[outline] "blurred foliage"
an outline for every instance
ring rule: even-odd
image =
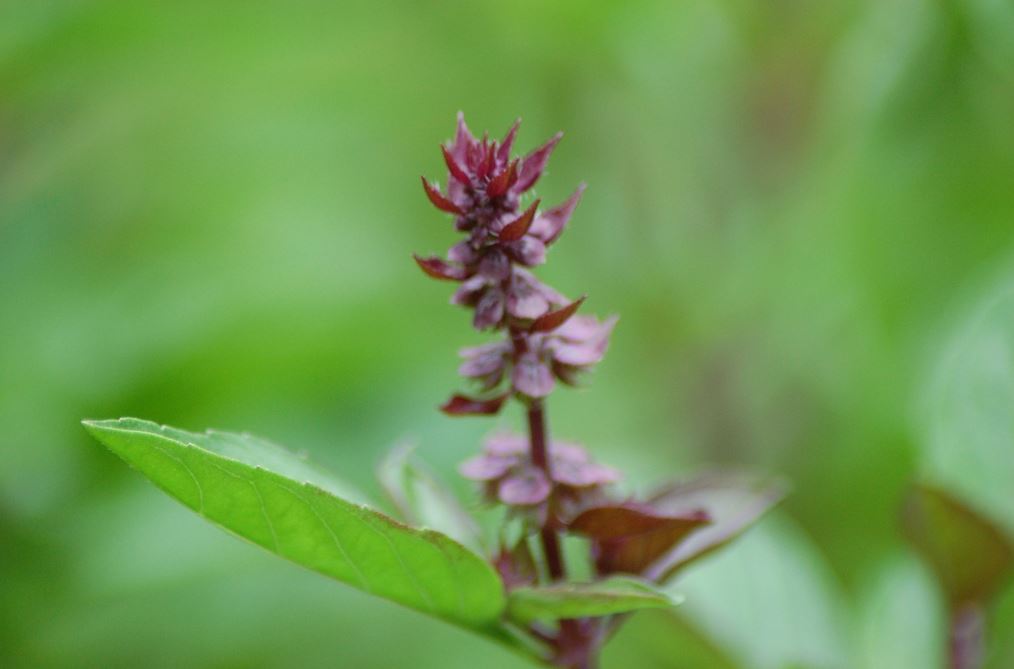
[[[441,175],[436,142],[451,135],[455,111],[498,134],[524,115],[521,148],[562,129],[568,133],[539,188],[547,203],[562,200],[581,179],[590,185],[570,227],[541,274],[569,295],[589,293],[589,312],[622,314],[612,349],[587,391],[559,393],[549,408],[554,432],[587,442],[600,460],[625,468],[638,489],[713,462],[781,472],[796,487],[774,525],[792,539],[745,536],[742,548],[700,566],[704,571],[744,557],[750,543],[784,541],[789,563],[811,564],[804,595],[822,602],[797,603],[793,574],[758,561],[750,573],[763,590],[691,589],[685,612],[691,632],[712,635],[709,615],[743,616],[725,622],[698,657],[719,658],[718,640],[740,648],[726,657],[683,666],[720,666],[766,640],[753,622],[800,606],[850,612],[849,621],[887,617],[896,596],[921,610],[940,593],[911,563],[896,523],[903,492],[916,476],[951,487],[1010,530],[1011,423],[993,429],[987,470],[953,438],[929,429],[925,395],[974,306],[996,298],[996,279],[1014,273],[1014,8],[1000,0],[135,3],[97,0],[13,0],[0,6],[0,666],[519,666],[506,652],[456,630],[332,584],[237,542],[175,505],[89,440],[80,418],[138,415],[179,426],[245,429],[308,450],[343,477],[376,492],[370,478],[383,450],[408,433],[420,442],[419,453],[445,478],[491,426],[485,421],[445,419],[433,409],[457,385],[455,348],[481,340],[468,330],[465,313],[447,306],[448,287],[424,280],[408,256],[444,248],[452,236],[443,217],[430,210],[418,186],[418,174]],[[828,648],[761,656],[766,664],[842,666],[837,645],[906,658],[886,637],[869,637],[870,624],[842,622]],[[1014,596],[1009,583],[997,599],[990,667],[1007,667],[1014,656]],[[982,367],[1008,391],[1014,378],[1010,338],[970,344]],[[630,647],[621,633],[616,653],[656,652],[654,666],[679,666],[656,642]],[[984,389],[996,402],[981,409],[1010,422],[1010,403]],[[774,588],[769,579],[786,578],[792,587]]]

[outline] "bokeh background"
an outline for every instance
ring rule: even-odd
[[[600,459],[624,468],[632,490],[715,463],[782,474],[795,486],[785,504],[734,548],[692,570],[678,587],[688,598],[678,615],[640,617],[606,654],[606,667],[943,667],[946,619],[940,586],[897,528],[901,496],[916,479],[940,484],[1014,535],[1014,6],[1002,0],[712,0],[604,2],[129,2],[16,0],[0,5],[0,665],[7,667],[524,667],[525,661],[468,634],[304,571],[222,533],[165,496],[84,435],[80,418],[135,415],[182,427],[250,430],[306,452],[369,491],[375,462],[399,438],[417,439],[421,455],[468,497],[453,468],[491,427],[489,421],[445,418],[434,409],[455,388],[456,348],[484,341],[448,301],[450,287],[422,277],[409,253],[442,251],[455,239],[448,221],[425,202],[418,175],[445,179],[436,143],[452,136],[455,112],[499,136],[520,115],[524,151],[561,129],[567,133],[537,191],[548,202],[560,201],[583,179],[590,189],[540,275],[570,295],[589,293],[588,312],[622,314],[610,354],[583,390],[557,392],[549,407],[553,433],[585,441]],[[991,606],[989,667],[1014,667],[1014,592],[1009,582]]]

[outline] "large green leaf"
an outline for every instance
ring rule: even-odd
[[[580,584],[573,583],[535,587],[524,587],[513,590],[508,597],[508,611],[511,617],[519,621],[546,620],[602,616],[650,608],[664,608],[676,605],[678,600],[647,583],[629,577],[614,577],[599,582]]]
[[[480,530],[476,521],[463,507],[450,490],[438,480],[434,474],[413,456],[413,448],[406,444],[393,448],[379,465],[377,473],[378,479],[404,520],[416,526],[429,527],[445,534],[473,549],[479,549],[481,545]]]
[[[340,497],[344,487],[330,476],[282,448],[250,436],[216,432],[195,434],[136,419],[84,422],[89,433],[172,496],[219,525],[283,557],[358,588],[443,619],[474,628],[491,627],[506,606],[502,585],[492,568],[482,558],[446,536],[435,531],[410,528],[378,512]]]
[[[853,659],[857,668],[864,669],[880,669],[886,667],[921,667],[930,668],[946,666],[945,652],[947,635],[946,607],[931,574],[912,554],[898,553],[885,559],[859,590],[856,623],[857,656]]]
[[[975,511],[1000,524],[1010,536],[1014,536],[1014,382],[1014,280],[1004,279],[986,293],[968,319],[958,328],[935,370],[933,382],[927,385],[924,419],[919,422],[924,427],[923,452],[921,479],[955,494]]]
[[[655,610],[641,613],[624,623],[614,640],[607,645],[603,652],[603,667],[636,667],[640,669],[742,669],[719,646],[684,616],[674,611]]]
[[[772,514],[728,548],[687,568],[678,579],[678,588],[687,598],[679,614],[688,619],[742,669],[784,669],[788,667],[805,667],[809,669],[842,669],[856,666],[850,655],[847,611],[843,594],[822,555],[806,535],[784,515]]]

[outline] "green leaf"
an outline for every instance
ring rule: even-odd
[[[602,581],[584,584],[563,584],[538,587],[524,587],[513,590],[508,597],[508,614],[517,621],[546,620],[602,616],[651,608],[672,607],[680,602],[674,597],[658,590],[648,583],[626,577],[614,577]]]
[[[1014,545],[990,522],[947,493],[924,485],[917,485],[909,492],[902,511],[902,526],[905,535],[927,561],[937,577],[952,607],[968,603],[985,601],[998,590],[1014,568]]]
[[[431,528],[443,533],[471,548],[479,550],[481,546],[480,531],[475,519],[465,510],[449,489],[442,484],[423,464],[413,457],[412,446],[405,444],[392,449],[379,466],[377,472],[378,479],[404,520],[412,525]]]
[[[678,580],[679,591],[686,595],[686,603],[678,612],[709,638],[742,669],[783,669],[787,667],[804,667],[816,669],[841,669],[856,667],[850,656],[849,619],[845,596],[819,550],[799,528],[782,515],[771,514],[727,549],[686,569]],[[673,666],[680,666],[674,657]]]
[[[879,563],[872,577],[860,588],[857,611],[857,655],[854,666],[864,669],[879,669],[885,667],[947,667],[944,653],[948,631],[945,603],[930,573],[913,554],[900,553],[891,556]]]
[[[1014,434],[1014,279],[1004,278],[986,292],[976,305],[974,311],[956,331],[935,369],[932,383],[926,384],[923,420],[919,421],[925,428],[920,479],[955,494],[979,513],[1001,524],[1009,536],[1014,536]]]
[[[487,561],[446,536],[435,531],[410,528],[374,510],[339,497],[344,487],[330,476],[282,448],[251,436],[216,432],[194,434],[141,420],[84,421],[85,428],[99,441],[167,492],[211,521],[287,559],[365,591],[446,620],[476,629],[491,626],[504,610],[505,602],[501,581]]]
[[[640,669],[687,669],[696,668],[719,669],[741,669],[728,655],[684,616],[674,611],[655,610],[642,613],[625,622],[622,628],[603,651],[603,667],[636,667]]]

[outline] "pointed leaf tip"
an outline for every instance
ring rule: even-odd
[[[442,211],[457,215],[462,215],[463,211],[459,207],[446,197],[439,191],[438,187],[428,182],[425,177],[421,177],[423,186],[428,198],[433,205]]]
[[[515,120],[502,141],[497,153],[498,161],[505,162],[509,159],[511,150],[516,137],[517,132],[521,123],[521,119],[520,117]]]
[[[465,170],[460,166],[446,146],[441,143],[440,147],[445,163],[450,173],[457,181],[463,185],[470,185],[471,179]]]
[[[412,254],[414,259],[418,265],[427,275],[440,280],[447,280],[460,281],[467,278],[465,268],[452,265],[437,257],[424,258],[416,254]]]
[[[350,498],[345,485],[296,454],[252,435],[213,431],[193,433],[141,420],[84,421],[95,438],[166,492],[211,521],[248,540],[291,561],[369,593],[474,630],[485,631],[499,619],[505,607],[502,581],[485,559],[438,531],[409,527]]]
[[[516,180],[518,160],[515,159],[495,177],[491,180],[487,186],[486,192],[488,197],[493,198],[502,196]]]
[[[531,188],[541,176],[550,155],[563,136],[562,132],[558,132],[542,146],[536,149],[526,156],[522,162],[519,172],[519,177],[515,187],[518,192],[523,192]]]
[[[507,225],[500,231],[499,236],[500,241],[507,242],[517,241],[525,235],[531,226],[536,212],[541,200],[536,199],[519,217]]]
[[[505,394],[484,400],[472,398],[459,394],[455,394],[446,402],[439,409],[446,414],[454,416],[471,415],[496,415],[510,394]]]
[[[580,307],[588,296],[582,296],[570,304],[556,310],[548,312],[534,321],[530,329],[533,332],[548,332],[554,330],[564,324]]]

